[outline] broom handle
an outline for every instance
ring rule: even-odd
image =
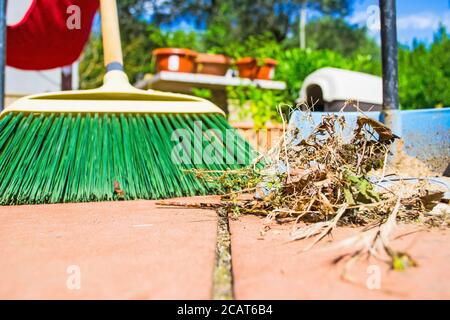
[[[123,70],[123,60],[121,44],[119,24],[117,5],[116,0],[100,0],[101,10],[101,19],[102,31],[104,54],[104,63],[107,71],[118,70]]]

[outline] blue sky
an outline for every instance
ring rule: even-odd
[[[450,33],[450,0],[397,0],[397,17],[398,41],[403,44],[411,46],[414,38],[427,44],[433,41],[433,35],[437,30],[441,22],[447,29]],[[352,12],[347,19],[349,22],[360,25],[365,25],[369,27],[369,34],[380,43],[379,20],[379,10],[378,8],[379,0],[353,0]],[[169,29],[179,29],[192,30],[192,26],[187,21],[181,21]],[[309,12],[308,16],[310,19],[315,17],[318,13]]]
[[[397,0],[397,17],[398,39],[402,44],[411,45],[414,38],[426,43],[430,43],[433,38],[433,34],[437,29],[441,22],[447,29],[450,33],[450,0]],[[353,13],[347,18],[350,22],[368,26],[370,35],[379,40],[379,25],[372,23],[374,19],[370,20],[370,16],[374,14],[374,5],[378,6],[378,0],[354,0],[353,9]]]

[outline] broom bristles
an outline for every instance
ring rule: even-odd
[[[10,113],[0,120],[0,205],[97,201],[122,199],[156,199],[183,196],[203,195],[218,192],[219,186],[198,177],[190,170],[196,169],[213,170],[223,170],[240,168],[249,164],[254,156],[252,148],[227,122],[223,115],[213,114],[47,114],[14,114]]]

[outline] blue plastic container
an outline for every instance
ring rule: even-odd
[[[408,155],[413,156],[425,162],[431,168],[441,173],[449,172],[450,156],[450,108],[442,108],[440,109],[398,110],[394,112],[395,124],[393,131],[404,140],[404,150]],[[321,121],[323,115],[330,114],[330,112],[312,112],[313,125],[304,119],[301,112],[296,111],[291,115],[290,124],[300,128],[306,134],[311,133],[312,128]],[[354,128],[354,124],[356,124],[356,119],[360,114],[356,112],[345,112],[344,114],[348,125],[344,135],[349,135]],[[382,122],[381,112],[366,112],[367,116]]]

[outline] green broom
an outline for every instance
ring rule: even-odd
[[[103,86],[97,89],[40,94],[20,99],[0,114],[0,205],[97,201],[121,199],[152,199],[209,194],[217,191],[218,186],[200,178],[193,172],[197,169],[216,171],[239,168],[248,164],[253,156],[252,148],[227,122],[222,110],[207,100],[185,95],[160,92],[139,90],[131,86],[124,72],[116,5],[115,0],[101,0],[102,28],[105,57],[106,73]]]

